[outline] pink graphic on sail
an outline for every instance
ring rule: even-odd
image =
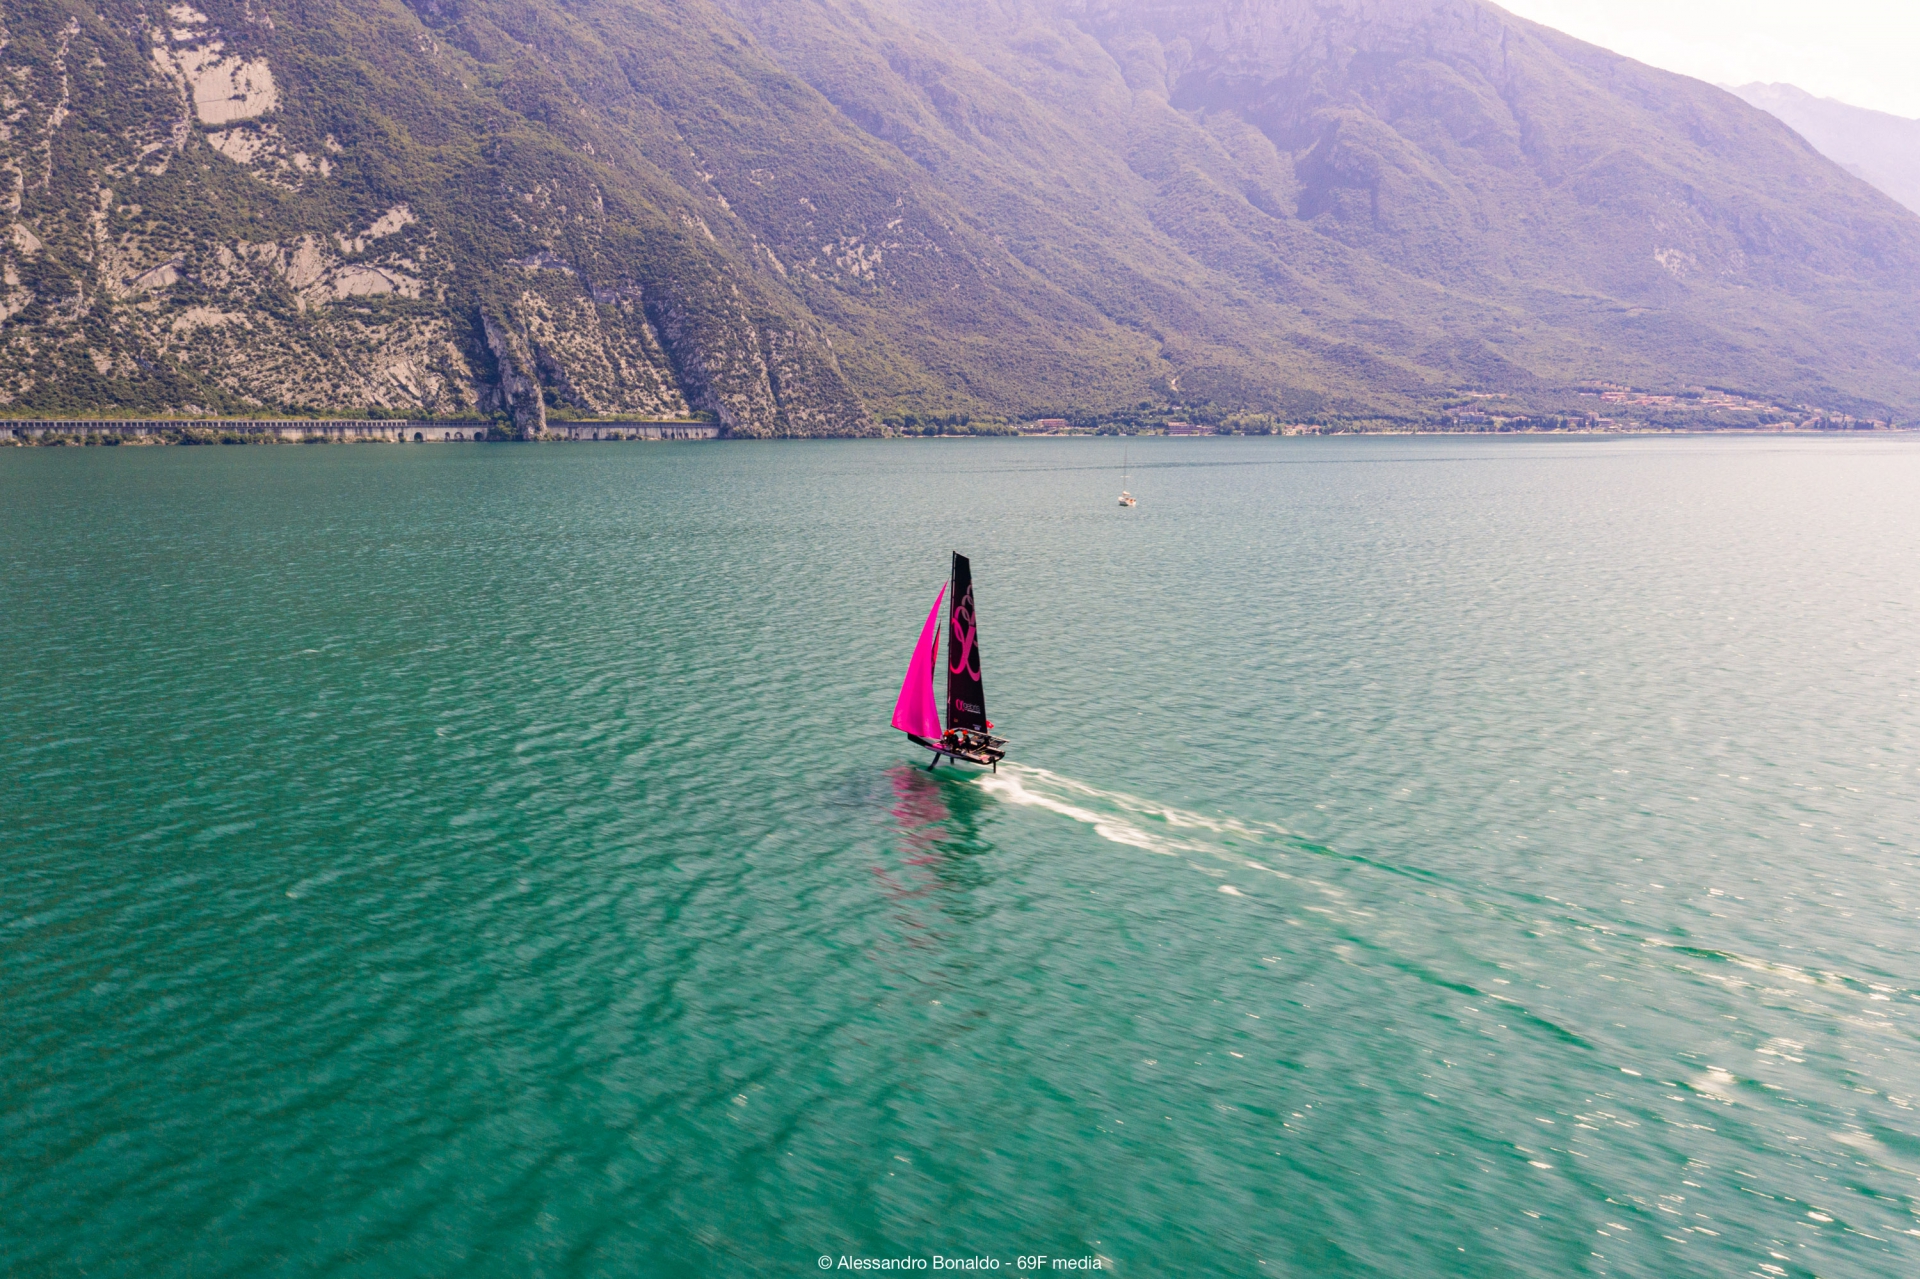
[[[947,587],[943,584],[925,623],[900,691],[891,722],[894,728],[929,739],[939,739],[943,732],[935,698],[933,681],[940,609]]]

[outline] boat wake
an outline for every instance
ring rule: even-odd
[[[1117,791],[1105,790],[1038,768],[1003,760],[997,773],[974,777],[974,783],[1003,802],[1043,809],[1087,826],[1107,841],[1159,855],[1180,858],[1191,868],[1215,880],[1222,894],[1348,921],[1355,939],[1377,936],[1380,888],[1355,881],[1348,872],[1375,872],[1418,882],[1423,911],[1470,910],[1483,921],[1490,909],[1524,922],[1529,930],[1555,925],[1578,930],[1589,938],[1610,938],[1621,950],[1664,954],[1663,964],[1727,989],[1784,996],[1783,982],[1844,997],[1834,1009],[1852,1017],[1854,1008],[1884,1006],[1920,993],[1907,984],[1833,970],[1804,968],[1728,949],[1704,947],[1683,936],[1660,936],[1657,928],[1605,916],[1554,896],[1524,901],[1485,883],[1460,884],[1427,870],[1393,864],[1319,844],[1277,824],[1201,814]],[[1262,890],[1262,875],[1292,882],[1278,894]],[[1507,996],[1488,990],[1474,993],[1505,1001]],[[1735,969],[1761,974],[1761,979],[1741,978]],[[1555,908],[1543,919],[1542,902]]]
[[[1046,770],[1003,761],[997,772],[976,777],[975,783],[1004,802],[1042,808],[1091,827],[1097,835],[1112,842],[1165,856],[1206,856],[1241,867],[1285,874],[1248,855],[1251,850],[1267,857],[1284,857],[1295,837],[1279,824],[1249,822],[1191,812],[1121,792],[1100,789]]]
[[[1330,915],[1354,913],[1354,890],[1347,880],[1353,872],[1415,879],[1428,894],[1448,891],[1432,873],[1325,846],[1277,824],[1204,814],[1117,791],[1103,789],[1039,768],[1004,760],[996,773],[978,775],[971,782],[1004,802],[1043,809],[1089,827],[1104,840],[1158,855],[1181,859],[1189,868],[1215,880],[1218,893],[1271,903],[1284,900],[1299,910]],[[1292,882],[1276,896],[1263,877]]]

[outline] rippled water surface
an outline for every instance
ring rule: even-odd
[[[1119,444],[1106,440],[647,445],[0,451],[0,1269],[7,1275],[802,1275],[826,1256],[1094,1257],[1123,1275],[1905,1275],[1920,1272],[1920,803],[1916,797],[1920,440],[1147,440],[1131,446],[1136,510],[1117,508]],[[925,771],[885,721],[950,548],[974,557],[990,712],[1013,741],[999,775]]]

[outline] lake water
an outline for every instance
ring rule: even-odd
[[[1122,1275],[1908,1275],[1920,1270],[1920,695],[1920,439],[1144,439],[1130,446],[1136,510],[1120,510],[1117,440],[0,450],[0,1274],[36,1276],[799,1275],[857,1257],[1095,1258]],[[926,769],[886,723],[910,649],[954,548],[973,556],[990,713],[1012,743],[999,775]]]

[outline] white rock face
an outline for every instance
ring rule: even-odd
[[[397,292],[407,297],[419,297],[421,281],[397,271],[358,265],[348,265],[337,270],[330,281],[334,299],[378,295]]]
[[[248,130],[220,130],[207,135],[207,140],[214,150],[228,159],[243,165],[251,163],[268,147],[268,139],[261,134]]]
[[[220,56],[224,45],[217,41],[210,44],[176,51],[171,55],[190,86],[195,113],[202,124],[215,125],[256,118],[278,108],[281,102],[267,60]],[[156,59],[166,56],[165,50],[155,49]]]
[[[195,306],[188,308],[174,319],[170,326],[170,332],[177,337],[197,329],[229,325],[237,325],[250,330],[254,326],[243,312],[225,312],[213,307]]]
[[[258,117],[277,108],[281,102],[267,60],[222,56],[225,46],[215,32],[204,31],[208,17],[188,4],[175,4],[165,11],[176,25],[166,31],[153,31],[152,58],[162,71],[184,85],[195,115],[203,125],[220,125]],[[188,47],[169,49],[164,39],[170,36],[173,43]]]
[[[351,238],[336,232],[334,237],[344,252],[358,253],[363,251],[369,243],[392,234],[417,221],[407,204],[401,204],[392,207],[377,218],[363,234]]]
[[[312,236],[302,236],[284,266],[283,273],[289,284],[296,288],[302,288],[317,281],[326,269],[326,263],[316,238]]]
[[[145,271],[128,281],[126,285],[126,291],[131,294],[169,287],[180,279],[182,263],[175,261],[170,261]]]
[[[407,204],[399,204],[388,210],[372,223],[367,234],[368,239],[377,239],[396,232],[405,226],[411,224],[416,220]]]

